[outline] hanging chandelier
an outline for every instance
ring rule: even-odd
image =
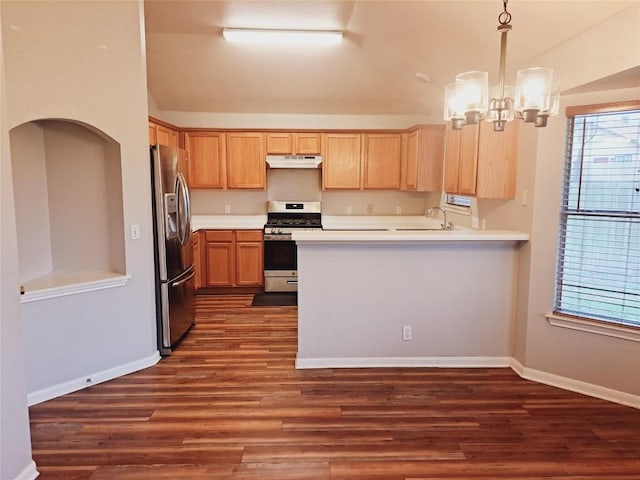
[[[557,115],[559,106],[559,90],[557,82],[554,82],[552,69],[539,67],[526,68],[517,72],[516,87],[505,85],[506,54],[507,48],[507,35],[511,28],[511,15],[507,10],[508,0],[503,0],[503,11],[499,14],[497,31],[501,34],[499,66],[499,84],[488,89],[488,72],[473,71],[457,74],[454,83],[448,84],[445,89],[444,119],[451,122],[452,129],[460,130],[465,124],[476,124],[482,119],[493,122],[493,131],[504,131],[507,122],[519,117],[528,123],[534,123],[536,127],[545,127],[549,116]]]

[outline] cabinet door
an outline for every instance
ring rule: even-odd
[[[365,189],[400,189],[401,145],[402,143],[400,134],[364,134],[364,172],[363,185]]]
[[[404,175],[405,179],[403,183],[403,188],[406,190],[417,190],[418,158],[418,130],[411,132],[407,135],[406,146],[406,157],[404,165],[405,170]]]
[[[226,133],[227,161],[227,184],[228,188],[264,189],[266,185],[265,137],[265,133],[249,132],[244,132],[240,133]]]
[[[263,246],[262,231],[236,231],[236,286],[262,286],[264,283],[263,252]]]
[[[205,245],[206,285],[212,287],[229,286],[233,286],[235,282],[235,253],[233,237],[233,232],[229,230],[215,231],[207,230],[205,233]]]
[[[189,170],[190,188],[226,188],[225,136],[221,133],[209,132],[190,132],[185,134],[185,145],[189,155]]]
[[[167,146],[171,145],[170,140],[171,135],[170,134],[170,129],[161,125],[156,125],[156,140],[159,145],[163,145]]]
[[[444,154],[444,141],[445,131],[444,126],[437,125],[422,127],[411,132],[407,135],[406,156],[404,163],[404,179],[402,183],[402,189],[420,191],[440,191],[442,187],[442,181]]]
[[[168,145],[171,146],[178,147],[179,145],[178,136],[178,132],[174,130],[169,130],[169,136]]]
[[[358,134],[323,134],[323,147],[324,155],[322,171],[323,189],[361,189],[361,153],[362,135]]]
[[[465,125],[462,129],[460,138],[459,161],[459,193],[465,195],[476,195],[476,186],[478,159],[478,151],[479,125],[475,125]]]
[[[443,166],[444,156],[444,126],[438,126],[421,127],[418,131],[417,154],[417,169],[416,190],[421,191],[441,191],[442,187]]]
[[[294,153],[301,155],[317,155],[321,154],[321,139],[319,133],[308,133],[298,133],[294,134]]]
[[[498,198],[502,199],[515,198],[516,190],[516,175],[517,149],[519,122],[513,121],[506,124],[505,132],[494,132],[491,123],[482,121],[479,134],[477,185],[477,198]]]
[[[203,286],[202,275],[201,255],[200,238],[200,231],[198,231],[193,233],[193,257],[194,261],[195,283],[195,288],[198,289]]]
[[[156,136],[156,127],[155,123],[151,122],[148,123],[149,144],[150,145],[154,145],[157,143]]]
[[[266,134],[266,154],[294,154],[294,135],[291,133],[271,132]]]
[[[446,127],[445,136],[445,155],[444,178],[444,192],[455,194],[459,193],[460,142],[461,138],[461,131],[452,129],[449,123]]]

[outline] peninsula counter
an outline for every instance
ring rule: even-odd
[[[299,318],[297,368],[400,366],[508,366],[510,361],[512,325],[514,318],[519,245],[528,240],[528,234],[511,231],[486,231],[458,229],[452,231],[345,231],[296,232],[293,237],[298,247],[298,312]],[[406,340],[406,327],[410,327],[412,339]]]

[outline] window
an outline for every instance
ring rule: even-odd
[[[640,327],[640,104],[633,102],[634,110],[597,112],[587,107],[575,107],[575,114],[569,108],[562,206],[561,210],[555,303],[554,312]]]
[[[461,207],[470,208],[472,204],[472,199],[469,197],[459,196],[461,195],[446,194],[446,201],[447,205],[451,205]]]

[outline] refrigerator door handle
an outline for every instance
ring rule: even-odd
[[[188,242],[191,232],[191,213],[189,193],[186,181],[182,173],[177,171],[177,177],[176,181],[177,187],[176,189],[178,197],[178,234],[181,245],[186,246]]]
[[[181,285],[185,283],[195,276],[195,271],[192,271],[189,275],[184,278],[183,278],[178,281],[172,283],[171,286],[172,287],[176,287]]]

